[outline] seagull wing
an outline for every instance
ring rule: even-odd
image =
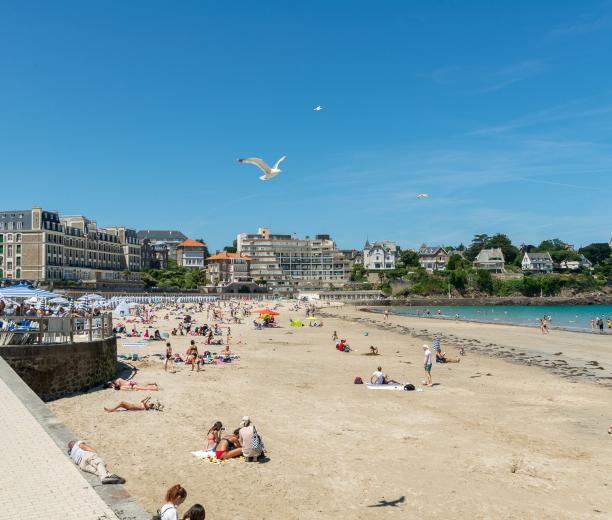
[[[278,169],[279,164],[287,158],[287,156],[282,156],[275,164],[273,168],[274,169]]]
[[[263,172],[267,174],[271,171],[269,167],[262,159],[258,158],[242,158],[237,160],[241,163],[246,163],[253,164],[260,168]]]

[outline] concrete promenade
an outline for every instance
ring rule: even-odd
[[[125,491],[123,486],[112,485],[102,486],[95,476],[83,473],[74,465],[64,449],[65,443],[74,436],[49,410],[45,404],[30,390],[4,360],[0,359],[0,438],[2,442],[0,453],[0,502],[3,516],[18,518],[42,518],[62,520],[140,520],[151,518]]]

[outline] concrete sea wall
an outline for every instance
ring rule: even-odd
[[[0,355],[35,393],[42,399],[46,401],[62,397],[91,388],[113,378],[117,367],[117,350],[116,337],[89,342],[82,342],[67,344],[53,344],[18,346],[0,346]]]

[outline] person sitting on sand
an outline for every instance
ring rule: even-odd
[[[374,371],[370,379],[370,383],[375,385],[396,384],[402,384],[394,380],[389,379],[387,375],[382,372],[382,367],[378,366],[376,371]]]
[[[125,401],[121,401],[115,406],[111,408],[104,407],[104,410],[109,413],[117,411],[120,409],[127,411],[144,411],[153,410],[163,411],[163,406],[160,402],[154,403],[150,403],[151,395],[141,400],[139,404],[130,403]]]
[[[221,435],[224,430],[222,423],[218,420],[209,430],[207,436],[207,443],[205,451],[215,450],[219,444],[221,440]]]
[[[154,336],[153,339],[157,341],[161,341],[162,339],[161,335],[159,330],[155,330]]]
[[[200,504],[195,504],[183,515],[182,520],[205,520],[206,515],[204,507]]]
[[[264,452],[263,442],[256,429],[249,416],[244,416],[241,422],[238,434],[239,440],[241,447],[242,455],[246,458],[247,462],[256,461]]]
[[[436,363],[456,363],[461,362],[459,358],[446,357],[446,352],[441,352],[441,343],[439,337],[435,335],[432,345],[435,353],[435,357]]]
[[[106,467],[106,464],[92,447],[79,440],[71,440],[68,444],[68,454],[76,465],[83,471],[97,475],[103,484],[121,484],[125,483],[125,479],[109,472]]]
[[[114,390],[133,391],[155,391],[159,390],[157,383],[149,383],[145,385],[139,385],[137,381],[133,380],[126,380],[121,378],[117,378],[104,384],[104,388],[113,388]]]
[[[332,341],[334,341],[334,342],[338,340],[338,336],[337,331],[334,330],[332,336]]]
[[[343,352],[351,352],[352,349],[350,347],[346,342],[346,339],[341,339],[341,340],[336,346],[337,350]]]

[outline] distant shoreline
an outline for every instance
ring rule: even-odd
[[[612,295],[604,294],[590,294],[592,295],[562,297],[558,296],[554,297],[528,297],[524,296],[500,297],[450,298],[445,297],[389,298],[381,300],[357,300],[344,302],[355,305],[380,306],[404,306],[408,307],[437,306],[518,306],[544,306],[567,305],[608,305],[612,304]]]
[[[460,317],[457,319],[451,316],[447,316],[434,314],[428,316],[412,314],[407,314],[391,312],[392,316],[412,318],[418,318],[451,321],[457,321],[465,323],[471,323],[497,325],[517,327],[535,328],[539,328],[538,324],[520,323],[513,323],[502,321],[490,321],[471,318],[464,318]],[[552,330],[557,330],[576,333],[596,334],[600,334],[598,331],[594,332],[588,328],[582,327],[578,327],[574,328],[565,326],[557,326],[549,324],[548,328]],[[358,309],[363,312],[367,312],[377,314],[382,314],[387,308],[382,306],[369,306]],[[604,329],[603,335],[612,335],[609,329]],[[404,307],[406,305],[397,305]]]

